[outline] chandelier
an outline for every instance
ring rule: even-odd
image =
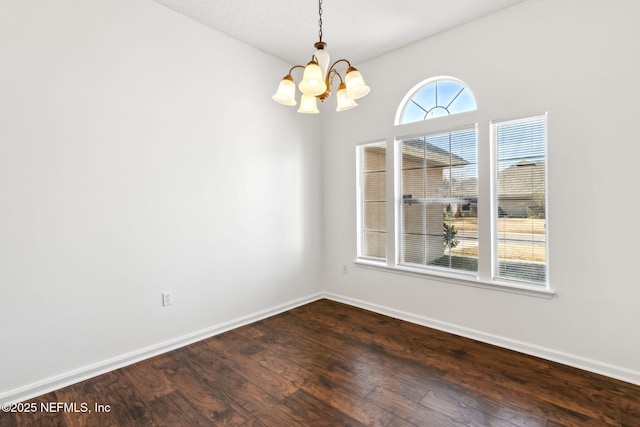
[[[293,66],[279,84],[276,94],[272,97],[274,101],[287,106],[296,106],[296,88],[292,73],[294,69],[300,68],[304,69],[302,80],[297,87],[302,93],[298,112],[315,114],[319,113],[317,106],[317,98],[322,102],[331,94],[330,90],[335,78],[340,79],[337,94],[337,106],[336,111],[344,111],[358,106],[355,100],[363,97],[369,93],[370,89],[365,83],[361,74],[356,68],[352,67],[349,61],[345,59],[339,59],[329,66],[330,60],[329,54],[325,49],[327,44],[321,40],[323,35],[322,26],[322,0],[319,0],[319,33],[318,31],[319,41],[314,44],[316,50],[311,59],[306,66],[298,65]],[[337,64],[346,63],[347,67],[343,77],[336,68]]]

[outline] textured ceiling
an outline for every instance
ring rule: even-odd
[[[323,0],[323,39],[327,44],[327,50],[334,59],[347,58],[355,65],[366,60],[521,2],[526,0]],[[316,0],[155,0],[162,4],[234,38],[293,64],[306,64],[314,50],[313,44],[318,40],[318,4]]]

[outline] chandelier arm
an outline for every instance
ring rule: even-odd
[[[334,69],[330,70],[334,73],[334,78],[337,75],[339,79],[341,84],[344,83],[343,79],[341,75],[336,69]],[[333,80],[332,78],[331,83]]]
[[[327,90],[329,90],[333,80],[332,73],[335,74],[335,70],[329,70],[329,71],[326,76],[325,82],[327,86]]]
[[[297,68],[302,68],[304,69],[305,67],[301,65],[296,65],[292,67],[291,68],[289,71],[289,75],[291,75],[292,71]]]
[[[342,62],[346,62],[350,68],[351,66],[350,62],[346,59],[338,59],[340,60],[336,60],[329,68],[329,71],[326,73],[328,74],[333,70],[335,70],[335,66],[339,63]]]
[[[333,80],[333,76],[337,74],[342,82],[342,79],[339,74],[335,69],[330,69],[325,77],[325,82],[326,88],[325,92],[321,94],[316,96],[319,100],[320,99],[323,103],[326,98],[330,96],[331,92],[331,87]]]
[[[340,73],[334,68],[333,68],[327,73],[326,82],[328,89],[327,89],[329,92],[329,88],[333,83],[333,81],[336,75],[339,79],[341,84],[344,82],[342,77]]]
[[[337,64],[341,62],[346,62],[350,68],[351,66],[350,62],[346,59],[339,59],[333,63],[327,72],[325,78],[325,82],[326,88],[325,92],[317,96],[323,103],[325,99],[330,96],[331,92],[331,87],[333,80],[336,74],[340,78],[340,83],[343,83],[343,79],[340,73],[335,68]]]
[[[336,74],[338,74],[336,70],[334,69],[330,69],[326,77],[327,95],[327,97],[330,92],[330,88],[333,82],[333,79]]]
[[[316,106],[316,99],[323,101],[330,96],[332,84],[337,74],[340,81],[337,94],[338,100],[337,111],[342,111],[358,106],[353,100],[358,99],[366,95],[371,90],[364,82],[360,74],[347,59],[338,59],[327,68],[330,58],[325,49],[326,44],[323,40],[323,0],[318,0],[319,29],[318,33],[319,41],[315,43],[316,53],[311,56],[311,61],[305,65],[295,65],[290,68],[288,75],[283,78],[276,93],[272,98],[278,103],[289,106],[296,105],[295,96],[295,84],[292,74],[295,69],[300,68],[304,69],[303,79],[297,87],[302,93],[301,106],[298,112],[307,113],[318,113]],[[343,76],[337,69],[338,64],[345,62],[347,66]],[[347,81],[351,87],[347,88]],[[321,90],[325,91],[317,94]]]

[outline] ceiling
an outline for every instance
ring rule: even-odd
[[[334,59],[347,58],[355,65],[364,61],[462,24],[482,17],[526,0],[323,0],[323,41],[327,43],[327,50]],[[154,0],[164,5],[249,45],[293,64],[306,64],[314,50],[313,44],[318,40],[318,4],[316,0]]]

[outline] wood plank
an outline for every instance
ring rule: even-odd
[[[407,399],[397,394],[379,387],[373,391],[367,396],[367,400],[385,408],[394,414],[418,426],[464,427],[468,426],[453,419],[443,413],[424,406],[420,404]]]
[[[263,355],[266,351],[264,347],[241,336],[232,331],[224,334],[224,339],[211,338],[205,343],[218,352],[218,357],[222,358],[234,369],[244,377],[277,399],[280,400],[297,391],[297,387],[283,376],[278,374],[282,372],[275,359],[269,359]]]
[[[438,399],[449,399],[466,407],[473,408],[484,413],[494,416],[511,424],[522,427],[540,427],[546,425],[546,418],[544,415],[523,409],[522,406],[515,406],[506,399],[495,399],[483,393],[468,390],[450,382],[444,381],[433,382],[430,384],[431,390],[420,403],[426,406],[437,408],[439,404],[436,399],[435,403],[433,398],[438,396]]]
[[[203,417],[201,412],[192,406],[190,402],[178,391],[173,392],[162,396],[150,403],[153,410],[153,417],[154,425],[170,427],[177,426],[184,426],[209,425],[210,421]]]
[[[640,427],[640,387],[637,388],[623,387],[624,393],[621,397],[621,427]]]
[[[447,372],[437,368],[433,364],[419,363],[387,353],[383,347],[358,340],[353,336],[357,334],[355,330],[347,335],[328,329],[329,326],[319,324],[317,315],[311,321],[302,321],[296,318],[278,318],[261,327],[277,330],[279,335],[298,337],[295,343],[288,343],[290,349],[300,343],[302,353],[309,353],[308,348],[319,348],[323,353],[324,360],[318,363],[325,363],[333,369],[342,371],[345,379],[357,374],[357,384],[361,386],[361,390],[357,391],[363,396],[367,394],[376,386],[381,386],[399,393],[418,402],[428,391],[427,383],[432,379],[441,377]],[[301,360],[299,356],[293,360]]]
[[[43,411],[41,404],[47,405],[50,402],[57,401],[52,393],[42,396],[40,396],[23,403],[28,404],[30,410],[19,412],[0,412],[0,427],[7,427],[34,426],[40,425],[56,427],[68,427],[65,418],[60,413]],[[12,410],[18,411],[20,408],[16,405]],[[37,406],[33,407],[34,403]]]
[[[31,400],[38,403],[59,402],[109,405],[110,412],[42,411],[18,414],[0,413],[0,427],[46,426],[195,425],[235,425],[247,427],[261,427],[291,425],[417,427],[466,426],[551,427],[640,427],[640,387],[533,357],[434,330],[328,300],[321,300],[171,352],[47,394]]]
[[[363,424],[342,412],[333,406],[322,400],[318,399],[302,390],[298,391],[285,399],[284,404],[294,411],[295,413],[302,414],[305,420],[306,425],[317,427],[335,427],[339,426],[362,427],[371,426],[375,424]]]
[[[175,356],[179,366],[171,373],[167,375],[175,389],[179,390],[182,396],[193,406],[199,409],[202,416],[216,426],[231,425],[239,425],[248,422],[252,417],[225,393],[224,389],[218,388],[217,384],[205,376],[200,375],[191,365],[188,354]]]
[[[189,362],[198,372],[207,377],[208,382],[214,387],[221,389],[234,405],[238,405],[247,413],[265,426],[277,426],[303,424],[305,419],[294,413],[279,400],[260,387],[257,383],[264,385],[272,378],[271,373],[261,372],[254,367],[251,373],[260,377],[259,379],[244,372],[244,367],[248,363],[246,359],[238,360],[229,355],[216,350],[215,345],[211,345],[210,339],[196,344],[197,350],[190,354]],[[215,338],[220,339],[226,339],[231,335],[227,333]],[[230,340],[230,348],[236,345]],[[284,396],[283,392],[278,392],[279,395]]]
[[[415,424],[412,423],[398,416],[395,416],[390,422],[387,426],[388,427],[420,427]]]
[[[424,406],[443,414],[456,421],[466,425],[471,425],[481,427],[514,427],[520,424],[513,423],[503,418],[481,410],[467,404],[457,396],[454,397],[446,394],[430,391],[420,403]],[[537,427],[544,427],[546,420],[538,422]]]
[[[165,354],[122,368],[121,372],[127,377],[130,382],[136,386],[140,398],[146,401],[151,401],[157,398],[174,392],[175,390],[168,376],[171,371],[176,368],[176,360],[175,356],[177,352]]]

